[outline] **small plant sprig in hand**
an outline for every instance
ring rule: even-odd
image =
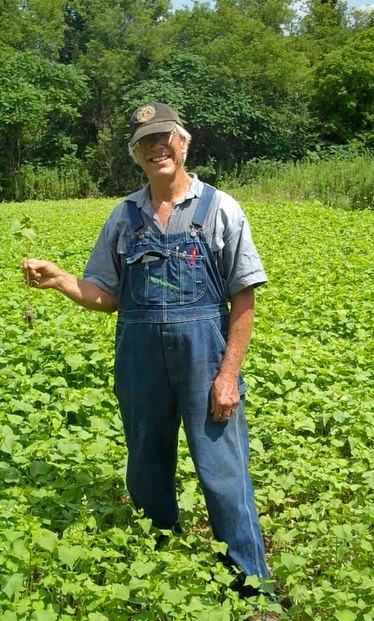
[[[32,225],[32,221],[30,217],[24,214],[20,219],[15,219],[12,224],[12,232],[15,238],[23,242],[24,246],[24,253],[26,262],[29,258],[32,241],[33,243],[38,235],[35,229]],[[32,307],[32,292],[31,290],[33,283],[30,279],[29,273],[26,271],[26,286],[27,290],[26,305],[26,309],[24,315],[24,319],[27,325],[31,328],[35,320],[35,314]]]

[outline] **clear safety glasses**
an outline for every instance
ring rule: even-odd
[[[177,134],[177,132],[174,128],[174,130],[167,132],[161,132],[147,135],[141,138],[135,143],[134,147],[142,150],[148,148],[154,144],[159,143],[167,145],[171,143],[174,138]]]

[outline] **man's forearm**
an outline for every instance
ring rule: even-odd
[[[228,338],[225,352],[219,373],[230,375],[237,377],[240,371],[240,366],[247,349],[250,339],[254,317],[255,297],[254,290],[251,286],[233,295],[231,302],[231,310],[228,331]]]
[[[235,411],[240,399],[238,387],[238,379],[241,363],[246,351],[250,339],[254,314],[254,292],[253,288],[246,288],[233,296],[231,300],[231,311],[229,323],[227,344],[219,372],[213,383],[211,391],[211,410],[214,422],[226,422]]]
[[[22,266],[25,278],[25,282],[40,289],[53,289],[60,292],[76,303],[88,309],[110,313],[117,310],[117,299],[104,291],[94,283],[83,279],[79,279],[73,275],[60,269],[57,265],[45,260],[33,259],[24,259]]]
[[[80,279],[69,273],[63,272],[56,279],[54,289],[62,293],[67,297],[79,305],[91,310],[106,312],[110,313],[117,310],[117,300],[112,296],[101,289],[95,284],[84,279]]]

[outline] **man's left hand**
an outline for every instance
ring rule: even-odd
[[[211,412],[213,416],[213,421],[218,422],[226,422],[232,415],[235,411],[240,399],[240,395],[238,389],[238,377],[232,374],[219,374],[216,378],[211,389]]]

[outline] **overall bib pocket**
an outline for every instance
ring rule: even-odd
[[[150,247],[139,251],[126,258],[127,273],[130,291],[133,301],[139,304],[161,306],[167,304],[176,304],[181,305],[195,302],[205,294],[207,283],[206,256],[169,251],[153,251]]]

